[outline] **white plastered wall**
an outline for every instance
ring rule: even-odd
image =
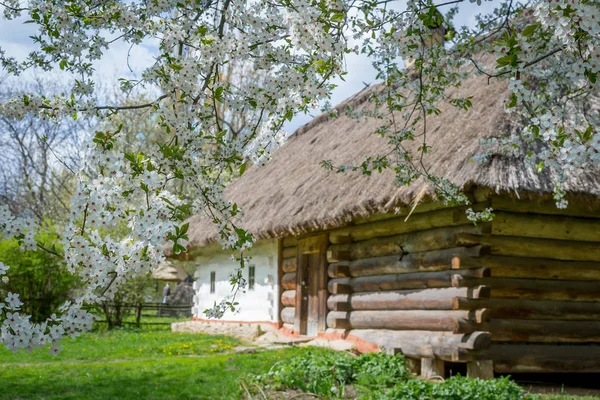
[[[255,285],[253,290],[246,289],[246,293],[238,292],[236,299],[239,304],[239,312],[235,313],[227,311],[221,320],[234,321],[257,322],[268,321],[277,322],[277,317],[279,313],[277,297],[278,291],[278,281],[277,277],[278,261],[277,240],[263,240],[256,243],[247,253],[251,258],[250,265],[255,265]],[[192,312],[194,317],[202,319],[207,319],[203,311],[211,307],[232,293],[229,280],[231,272],[239,266],[239,262],[231,259],[231,253],[223,250],[216,246],[211,246],[202,250],[199,255],[192,261],[196,266],[194,287],[195,293]],[[215,291],[211,294],[211,272],[215,272]],[[245,267],[243,272],[244,278],[248,281],[249,268]]]

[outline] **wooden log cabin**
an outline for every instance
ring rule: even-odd
[[[391,171],[366,176],[355,173],[333,173],[319,166],[323,159],[337,164],[355,163],[366,156],[385,152],[388,145],[375,131],[382,121],[366,119],[356,121],[343,113],[348,103],[358,110],[373,107],[368,100],[379,88],[368,88],[338,107],[339,117],[321,116],[297,131],[265,167],[252,167],[228,188],[227,196],[246,211],[242,224],[258,241],[251,253],[254,264],[247,274],[252,287],[240,297],[241,313],[224,317],[226,321],[272,323],[291,334],[340,338],[356,342],[359,348],[392,352],[419,361],[422,375],[444,375],[444,363],[466,363],[468,376],[491,377],[495,373],[600,372],[600,174],[571,174],[565,184],[569,207],[557,210],[551,195],[555,177],[546,172],[540,173],[524,160],[523,153],[506,153],[493,149],[485,163],[471,161],[482,149],[477,139],[501,136],[517,128],[504,112],[505,84],[472,77],[453,96],[470,93],[474,107],[468,112],[457,111],[446,104],[440,104],[441,115],[428,119],[430,151],[424,159],[430,171],[452,181],[466,192],[475,209],[494,208],[495,218],[491,222],[475,225],[466,218],[464,207],[451,207],[435,199],[432,189],[421,182],[399,188]],[[197,215],[190,220],[190,251],[179,258],[197,267],[194,317],[204,321],[203,310],[229,291],[227,278],[232,264],[215,243],[215,232],[207,219]]]

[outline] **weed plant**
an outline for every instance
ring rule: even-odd
[[[379,393],[378,396],[371,396],[371,398],[377,398],[383,400],[515,400],[524,399],[524,390],[508,378],[500,378],[489,380],[474,379],[459,376],[455,376],[442,382],[434,382],[425,380],[415,379],[400,383],[386,393]]]
[[[411,375],[402,356],[392,356],[381,353],[365,354],[357,357],[347,353],[341,353],[323,349],[306,349],[295,357],[278,362],[265,374],[255,376],[254,383],[267,390],[277,391],[298,390],[331,399],[349,397],[348,389],[353,386],[352,394],[360,399],[385,400],[567,400],[576,399],[580,400],[597,399],[592,397],[551,396],[528,394],[518,385],[507,377],[488,380],[482,380],[456,376],[441,382],[419,379]]]
[[[400,382],[404,382],[410,379],[410,374],[402,356],[391,356],[381,353],[366,354],[356,357],[346,353],[334,352],[322,349],[308,349],[296,357],[275,364],[268,373],[256,377],[256,381],[268,389],[277,390],[289,388],[296,389],[328,397],[344,397],[346,385],[352,385],[364,391],[382,391]]]

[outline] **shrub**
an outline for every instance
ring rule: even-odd
[[[524,398],[524,392],[517,384],[511,381],[507,377],[483,381],[485,380],[468,378],[457,376],[449,379],[441,383],[421,380],[412,380],[398,385],[380,398],[390,400],[460,400],[518,400]]]
[[[377,390],[390,387],[409,378],[410,374],[402,356],[390,356],[382,353],[372,354],[366,354],[356,357],[348,354],[319,349],[307,349],[304,353],[289,360],[278,363],[266,374],[256,378],[258,382],[272,389],[292,388],[325,396],[344,395],[345,385],[354,384],[368,390]]]
[[[268,373],[257,377],[257,380],[271,388],[277,389],[284,388],[291,388],[322,395],[330,395],[339,390],[339,386],[344,385],[352,379],[353,371],[353,365],[348,355],[342,353],[338,353],[317,349],[309,349],[301,355],[274,365]]]
[[[359,356],[355,359],[356,369],[355,380],[357,385],[370,389],[380,389],[392,387],[400,382],[406,381],[411,378],[411,374],[406,365],[404,357],[400,355],[395,356],[391,356],[384,353],[370,353]]]
[[[418,379],[413,380],[402,356],[392,356],[381,353],[372,353],[354,357],[346,353],[338,353],[323,349],[308,349],[299,356],[275,364],[267,374],[256,377],[256,381],[268,389],[297,389],[327,397],[343,397],[346,385],[353,384],[364,399],[388,400],[524,400],[524,391],[515,383],[506,378],[500,378],[486,381],[458,376],[449,379],[441,383]]]
[[[15,238],[2,240],[0,236],[0,261],[11,267],[7,272],[8,282],[4,283],[0,282],[0,296],[4,299],[8,292],[19,293],[24,304],[21,309],[23,314],[32,315],[33,322],[40,322],[51,316],[65,301],[70,299],[70,295],[79,282],[78,277],[69,273],[62,258],[43,250],[27,251],[20,252],[20,246]],[[36,235],[36,241],[44,243],[55,243],[57,236],[52,228],[47,228]],[[60,248],[58,248],[53,250],[60,252]]]

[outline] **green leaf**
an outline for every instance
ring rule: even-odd
[[[330,19],[334,22],[343,22],[346,16],[346,14],[342,12],[334,14],[333,14]]]
[[[523,29],[522,35],[526,37],[528,37],[532,36],[536,29],[539,28],[540,24],[538,23],[527,26],[524,30]]]
[[[496,61],[499,66],[505,66],[511,64],[512,58],[510,55],[506,55],[508,56],[504,56],[497,59]]]
[[[595,84],[597,81],[597,73],[591,72],[590,70],[586,69],[584,73],[584,76],[586,76],[590,82],[590,83]]]
[[[186,223],[182,225],[180,231],[180,235],[182,235],[186,233],[188,231],[189,227],[189,223]]]
[[[246,170],[247,168],[247,162],[244,162],[240,167],[239,171],[239,175],[242,176]]]
[[[515,94],[513,93],[511,93],[510,96],[510,101],[507,107],[510,108],[512,108],[516,106],[517,104],[517,98]]]
[[[214,92],[214,97],[217,101],[222,102],[222,96],[224,89],[224,87],[220,86],[216,88]]]
[[[292,110],[290,110],[292,109],[288,110],[284,116],[284,119],[288,119],[286,120],[291,121],[294,115]]]

